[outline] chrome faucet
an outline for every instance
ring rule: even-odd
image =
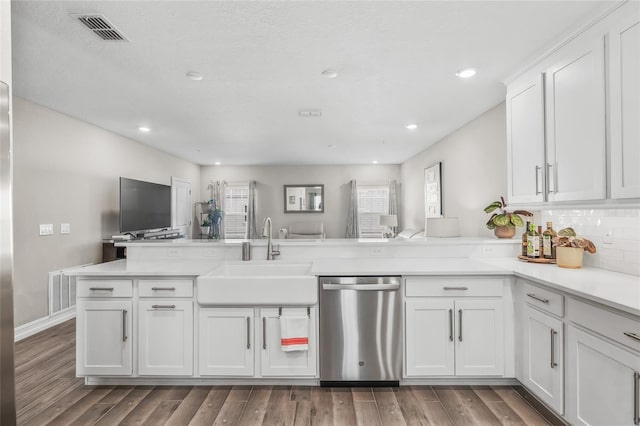
[[[270,217],[266,217],[264,221],[263,228],[263,237],[268,237],[267,248],[267,260],[274,260],[274,257],[280,255],[279,246],[272,244],[272,222]]]

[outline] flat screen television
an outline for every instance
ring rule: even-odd
[[[171,227],[171,186],[142,181],[120,177],[120,204],[119,225],[121,233],[131,233],[133,234],[151,230],[162,229]]]

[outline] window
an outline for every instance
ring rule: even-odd
[[[246,237],[247,223],[247,215],[249,192],[248,184],[242,184],[238,185],[229,185],[225,187],[224,218],[224,239],[242,239]]]
[[[384,227],[379,226],[379,216],[382,214],[388,214],[389,206],[389,190],[388,186],[359,185],[357,188],[358,194],[358,210],[360,226],[360,238],[381,238]]]

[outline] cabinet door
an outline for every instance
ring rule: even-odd
[[[532,203],[544,201],[544,112],[544,92],[543,77],[541,73],[536,73],[530,76],[526,76],[509,86],[506,99],[507,119],[508,188],[508,198],[510,203]]]
[[[211,309],[200,309],[199,318],[199,371],[201,375],[232,376],[254,376],[254,350],[253,346],[254,338],[254,310],[250,308],[213,308]]]
[[[523,381],[524,385],[557,412],[563,415],[563,368],[564,362],[563,341],[563,322],[534,309],[526,306],[525,310],[524,351],[524,374]]]
[[[640,23],[636,4],[636,13],[630,15],[621,23],[609,32],[609,69],[611,144],[611,198],[640,198],[640,135]]]
[[[491,300],[468,300],[456,299],[455,306],[456,333],[454,337],[455,347],[455,367],[456,375],[504,375],[504,343],[503,304],[501,299]]]
[[[567,388],[567,418],[573,425],[632,425],[638,408],[638,396],[634,389],[638,384],[637,372],[640,371],[640,355],[620,348],[609,342],[569,325],[568,329]]]
[[[406,377],[412,377],[438,375],[453,376],[455,372],[454,367],[454,304],[452,299],[435,298],[433,299],[415,299],[406,301],[405,345],[406,367]]]
[[[174,375],[189,376],[193,374],[193,301],[176,301],[164,299],[152,301],[138,301],[138,375]]]
[[[97,375],[132,375],[132,302],[119,300],[88,301],[80,299],[77,303],[76,336],[76,370],[78,376]]]
[[[314,307],[310,310],[309,333],[309,350],[302,351],[283,352],[281,345],[281,338],[279,313],[278,309],[260,309],[260,320],[261,334],[260,338],[261,358],[261,373],[262,377],[277,376],[315,377],[317,373],[317,356],[316,319],[315,321],[316,311]],[[306,308],[283,308],[283,315],[300,316],[307,316],[307,312]]]
[[[597,38],[593,41],[568,44],[564,49],[562,58],[546,72],[547,154],[547,186],[549,201],[559,201],[592,200],[605,198],[605,161],[606,157],[605,144],[605,99],[604,38]]]

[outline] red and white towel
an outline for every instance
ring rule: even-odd
[[[297,351],[307,351],[309,347],[308,345],[309,333],[309,318],[306,316],[281,316],[280,319],[281,341],[281,347],[284,352]]]

